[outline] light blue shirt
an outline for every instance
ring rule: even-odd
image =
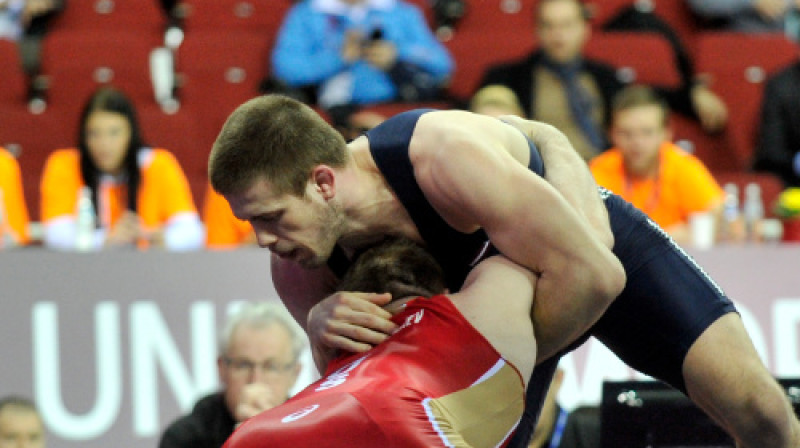
[[[453,71],[454,64],[448,52],[432,33],[423,15],[417,7],[401,1],[387,0],[366,2],[379,5],[363,9],[354,14],[341,8],[336,9],[320,7],[336,2],[316,0],[304,0],[291,8],[283,22],[272,55],[272,69],[275,77],[293,87],[322,84],[335,78],[348,89],[350,101],[357,104],[391,101],[397,97],[397,91],[388,74],[362,60],[349,64],[344,61],[341,54],[346,30],[357,30],[367,36],[374,30],[381,29],[384,39],[391,41],[397,48],[397,60],[413,64],[430,74],[440,83],[445,81]]]

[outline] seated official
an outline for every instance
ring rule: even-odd
[[[302,367],[299,358],[306,345],[306,336],[281,304],[272,303],[246,304],[245,306],[229,320],[221,333],[218,362],[219,377],[222,384],[222,390],[202,398],[196,403],[191,413],[177,419],[166,428],[159,443],[159,448],[220,448],[239,423],[265,410],[279,405],[288,399],[290,391],[294,386]]]
[[[718,216],[723,202],[723,191],[708,170],[698,158],[685,152],[670,141],[669,112],[665,103],[652,89],[642,86],[632,86],[623,90],[615,97],[612,107],[612,125],[610,135],[615,146],[591,160],[590,169],[598,184],[621,196],[641,210],[666,231],[679,243],[685,243],[689,241],[688,220],[691,213],[708,212]]]

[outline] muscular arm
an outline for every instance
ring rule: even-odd
[[[530,316],[537,276],[527,269],[501,256],[495,256],[481,262],[471,271],[459,293],[449,294],[452,302],[465,318],[508,360],[518,369],[526,385],[534,368],[535,362],[531,355],[531,348],[537,346]],[[497,298],[502,298],[503,306],[497,306]]]
[[[496,120],[467,113],[452,111],[426,114],[419,120],[411,145],[411,155],[419,185],[431,203],[449,224],[460,231],[469,232],[481,227],[486,231],[495,246],[510,259],[539,274],[533,316],[539,348],[539,358],[544,359],[568,345],[585,332],[598,319],[624,286],[625,276],[623,268],[606,244],[599,239],[588,223],[553,186],[527,169],[512,153],[528,146],[521,134]]]
[[[610,227],[607,210],[598,192],[598,186],[583,160],[574,149],[564,134],[552,126],[541,122],[526,120],[516,116],[504,116],[500,119],[510,124],[528,136],[538,147],[546,168],[544,177],[582,217],[587,220],[596,236],[609,248],[613,248],[614,238]]]

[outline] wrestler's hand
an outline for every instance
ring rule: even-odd
[[[353,352],[363,352],[382,342],[395,331],[397,326],[390,320],[392,314],[380,307],[391,301],[391,295],[355,292],[338,292],[321,301],[310,310],[308,318],[307,328],[313,356],[318,369],[322,372],[338,350]]]
[[[237,422],[242,422],[264,411],[280,405],[283,402],[276,396],[268,385],[256,382],[243,386],[237,405],[234,411],[234,417]]]

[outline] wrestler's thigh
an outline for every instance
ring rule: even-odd
[[[690,347],[709,325],[723,315],[734,309],[730,302],[685,254],[665,243],[655,243],[665,245],[660,253],[629,272],[627,287],[598,322],[592,333],[626,363],[642,372],[664,381],[685,392],[682,368],[685,357]]]
[[[606,200],[616,241],[614,252],[625,267],[627,278],[626,287],[590,332],[606,345],[627,364],[642,372],[666,382],[685,393],[682,368],[687,352],[701,334],[716,320],[734,309],[733,305],[718,286],[706,274],[667,234],[640,211],[613,194]]]

